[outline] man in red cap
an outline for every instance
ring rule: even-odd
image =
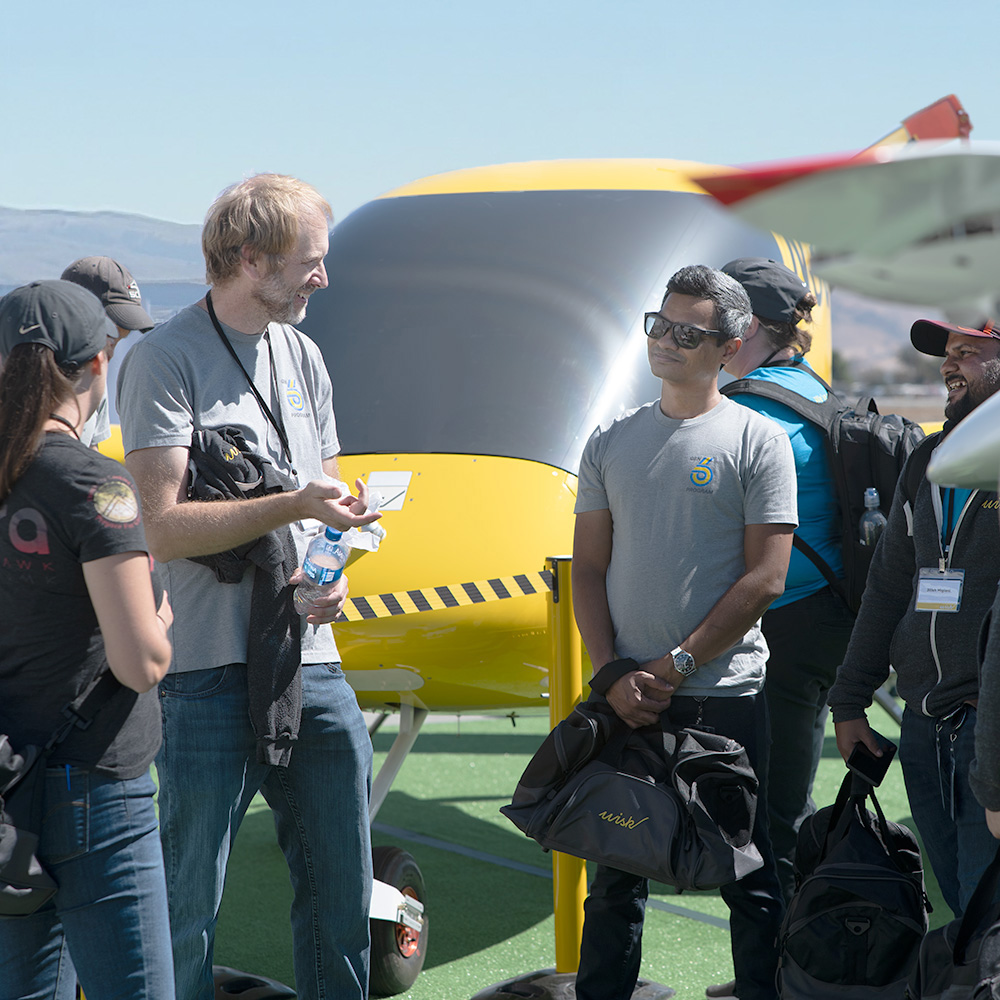
[[[888,521],[873,557],[863,601],[844,661],[829,696],[839,751],[846,760],[859,741],[877,756],[883,754],[864,715],[875,691],[888,675],[890,660],[898,675],[897,688],[906,705],[902,722],[899,752],[910,808],[946,902],[960,916],[997,847],[969,784],[979,688],[977,658],[980,625],[996,594],[1000,551],[996,493],[939,487],[924,475],[932,450],[953,427],[1000,388],[1000,333],[990,321],[978,329],[919,319],[911,329],[911,341],[920,352],[943,358],[940,369],[947,391],[944,430],[927,438],[911,454],[901,472]]]
[[[145,333],[154,327],[154,322],[143,307],[141,294],[136,281],[125,267],[108,256],[89,256],[75,261],[64,270],[61,279],[80,285],[99,298],[117,333],[110,332],[106,340],[106,353],[110,363],[117,344],[135,330]],[[81,431],[81,441],[93,448],[111,436],[108,403],[106,394],[96,411],[87,421]]]

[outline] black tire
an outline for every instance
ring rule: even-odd
[[[370,996],[375,997],[390,997],[406,991],[413,985],[424,964],[428,933],[428,915],[424,911],[422,931],[417,936],[407,925],[380,920],[371,920]],[[426,905],[423,878],[419,867],[411,855],[398,847],[379,846],[373,848],[374,877]]]

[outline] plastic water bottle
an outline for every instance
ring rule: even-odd
[[[865,510],[860,519],[859,530],[861,544],[867,547],[874,547],[887,523],[885,515],[879,510],[880,500],[878,490],[873,487],[865,488],[864,497]]]
[[[348,558],[350,549],[341,539],[343,533],[327,525],[324,533],[317,535],[309,544],[303,566],[305,577],[295,589],[293,598],[295,610],[302,616],[313,612],[315,599],[327,595],[341,575]]]

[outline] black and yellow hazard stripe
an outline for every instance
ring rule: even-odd
[[[361,621],[457,607],[531,595],[552,589],[552,575],[549,570],[449,585],[390,593],[349,598],[342,613],[342,620]]]

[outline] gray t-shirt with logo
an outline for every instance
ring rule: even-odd
[[[282,418],[296,476],[276,432],[260,408],[242,372],[221,341],[206,311],[193,304],[142,338],[124,358],[117,383],[117,406],[121,421],[125,455],[134,450],[153,447],[190,446],[194,429],[240,428],[250,446],[301,485],[325,478],[321,462],[339,453],[330,379],[318,346],[291,326],[271,323],[266,336],[244,334],[222,325],[227,337],[272,413]],[[175,617],[171,637],[175,649],[171,670],[181,672],[246,661],[253,573],[251,566],[238,584],[220,584],[212,570],[184,558],[167,563],[169,593]],[[340,660],[330,625],[311,626],[302,621],[302,663]],[[301,565],[308,544],[319,525],[294,522],[291,527]]]
[[[585,448],[581,462],[576,513],[608,509],[613,519],[612,555],[607,575],[607,592],[615,636],[615,655],[644,662],[664,655],[688,637],[724,593],[744,572],[744,529],[746,524],[797,523],[796,486],[793,456],[787,435],[776,423],[725,398],[711,410],[695,418],[681,420],[665,417],[657,402],[646,404],[595,430]],[[693,696],[732,696],[755,693],[762,688],[768,650],[758,622],[728,651],[699,667],[684,683],[680,693]]]

